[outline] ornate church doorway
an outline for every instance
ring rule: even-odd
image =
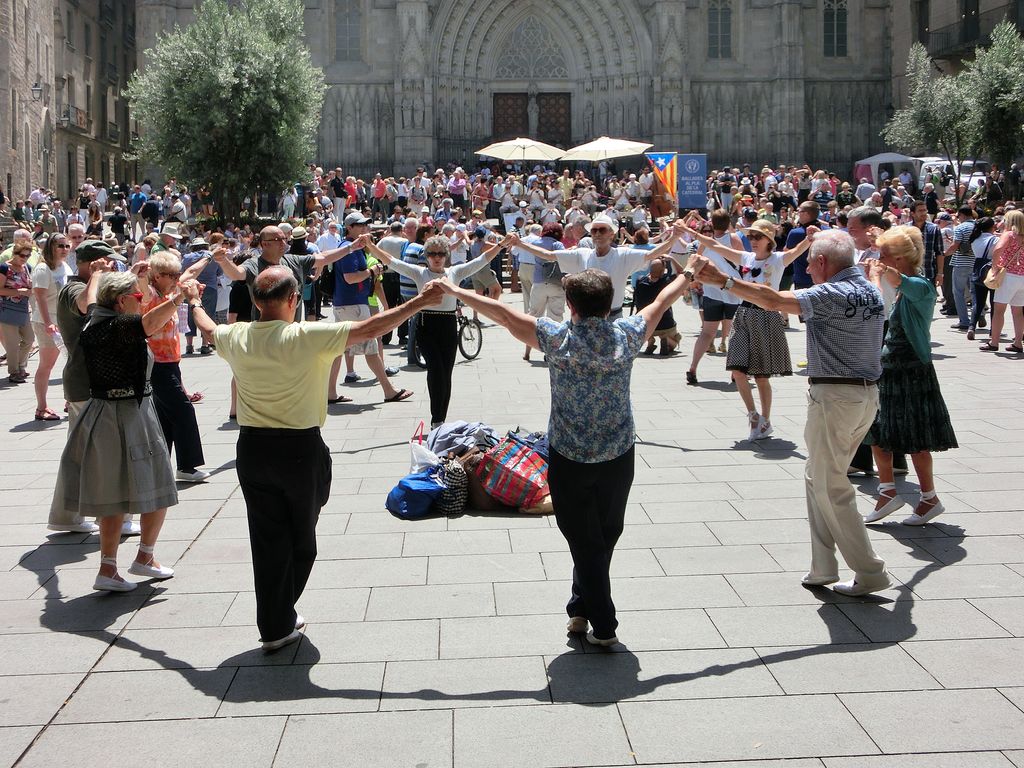
[[[514,93],[494,93],[493,98],[493,110],[492,136],[495,141],[523,136],[568,149],[571,143],[571,92],[537,93]]]

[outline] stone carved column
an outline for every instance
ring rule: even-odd
[[[432,68],[429,63],[427,53],[429,37],[429,10],[427,0],[398,0],[396,10],[401,46],[401,53],[394,86],[395,123],[395,173],[409,175],[416,164],[432,161],[434,157],[433,126]]]
[[[684,151],[693,151],[689,145],[691,140],[690,79],[684,65],[687,53],[687,31],[686,14],[690,12],[685,4],[669,0],[656,0],[651,14],[655,20],[651,25],[656,51],[653,74],[652,137],[656,149]]]
[[[802,164],[807,159],[809,147],[805,147],[805,92],[804,27],[806,14],[802,11],[800,3],[779,1],[777,6],[778,36],[774,59],[776,63],[775,107],[774,142],[780,160]]]

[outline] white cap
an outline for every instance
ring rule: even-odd
[[[618,232],[618,224],[611,218],[602,214],[598,214],[589,224],[585,225],[586,231],[589,233],[594,225],[604,225],[614,232]]]

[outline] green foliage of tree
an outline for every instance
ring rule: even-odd
[[[219,213],[231,216],[239,212],[241,198],[261,188],[277,190],[309,176],[306,164],[313,154],[326,87],[322,71],[312,66],[308,49],[303,42],[303,0],[249,0],[229,7],[224,0],[205,0],[196,10],[194,23],[160,36],[154,49],[146,50],[147,68],[131,77],[127,94],[142,129],[136,150],[139,156],[162,167],[168,175],[193,185],[212,183]]]
[[[974,91],[972,103],[973,113],[972,119],[979,143],[990,158],[1004,169],[1024,151],[1024,92],[1024,41],[1012,23],[1004,21],[993,30],[989,48],[977,48],[974,60],[967,64],[966,71]]]
[[[886,143],[904,153],[918,156],[935,153],[942,154],[953,166],[955,175],[958,179],[963,160],[976,158],[981,148],[973,121],[975,94],[966,72],[955,75],[938,75],[933,63],[923,45],[916,43],[910,49],[907,68],[908,106],[896,111],[881,133]]]
[[[958,179],[962,161],[986,155],[1003,169],[1024,152],[1024,40],[1012,23],[1003,20],[992,32],[989,46],[976,48],[974,59],[966,62],[962,71],[954,75],[940,75],[922,44],[913,44],[908,58],[907,75],[909,102],[907,107],[896,112],[881,134],[888,144],[909,154],[940,153],[953,165]],[[958,204],[962,197],[958,191]]]

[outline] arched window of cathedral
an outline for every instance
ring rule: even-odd
[[[847,34],[848,0],[824,0],[824,56],[829,57],[844,57],[848,56],[847,47]]]
[[[336,0],[335,7],[335,60],[341,62],[358,62],[362,60],[362,0]]]
[[[708,58],[715,59],[728,59],[732,57],[731,44],[732,0],[709,0],[708,11]]]
[[[566,61],[550,31],[534,17],[529,17],[519,24],[506,41],[498,57],[495,74],[498,79],[525,80],[530,79],[563,79],[569,76]]]

